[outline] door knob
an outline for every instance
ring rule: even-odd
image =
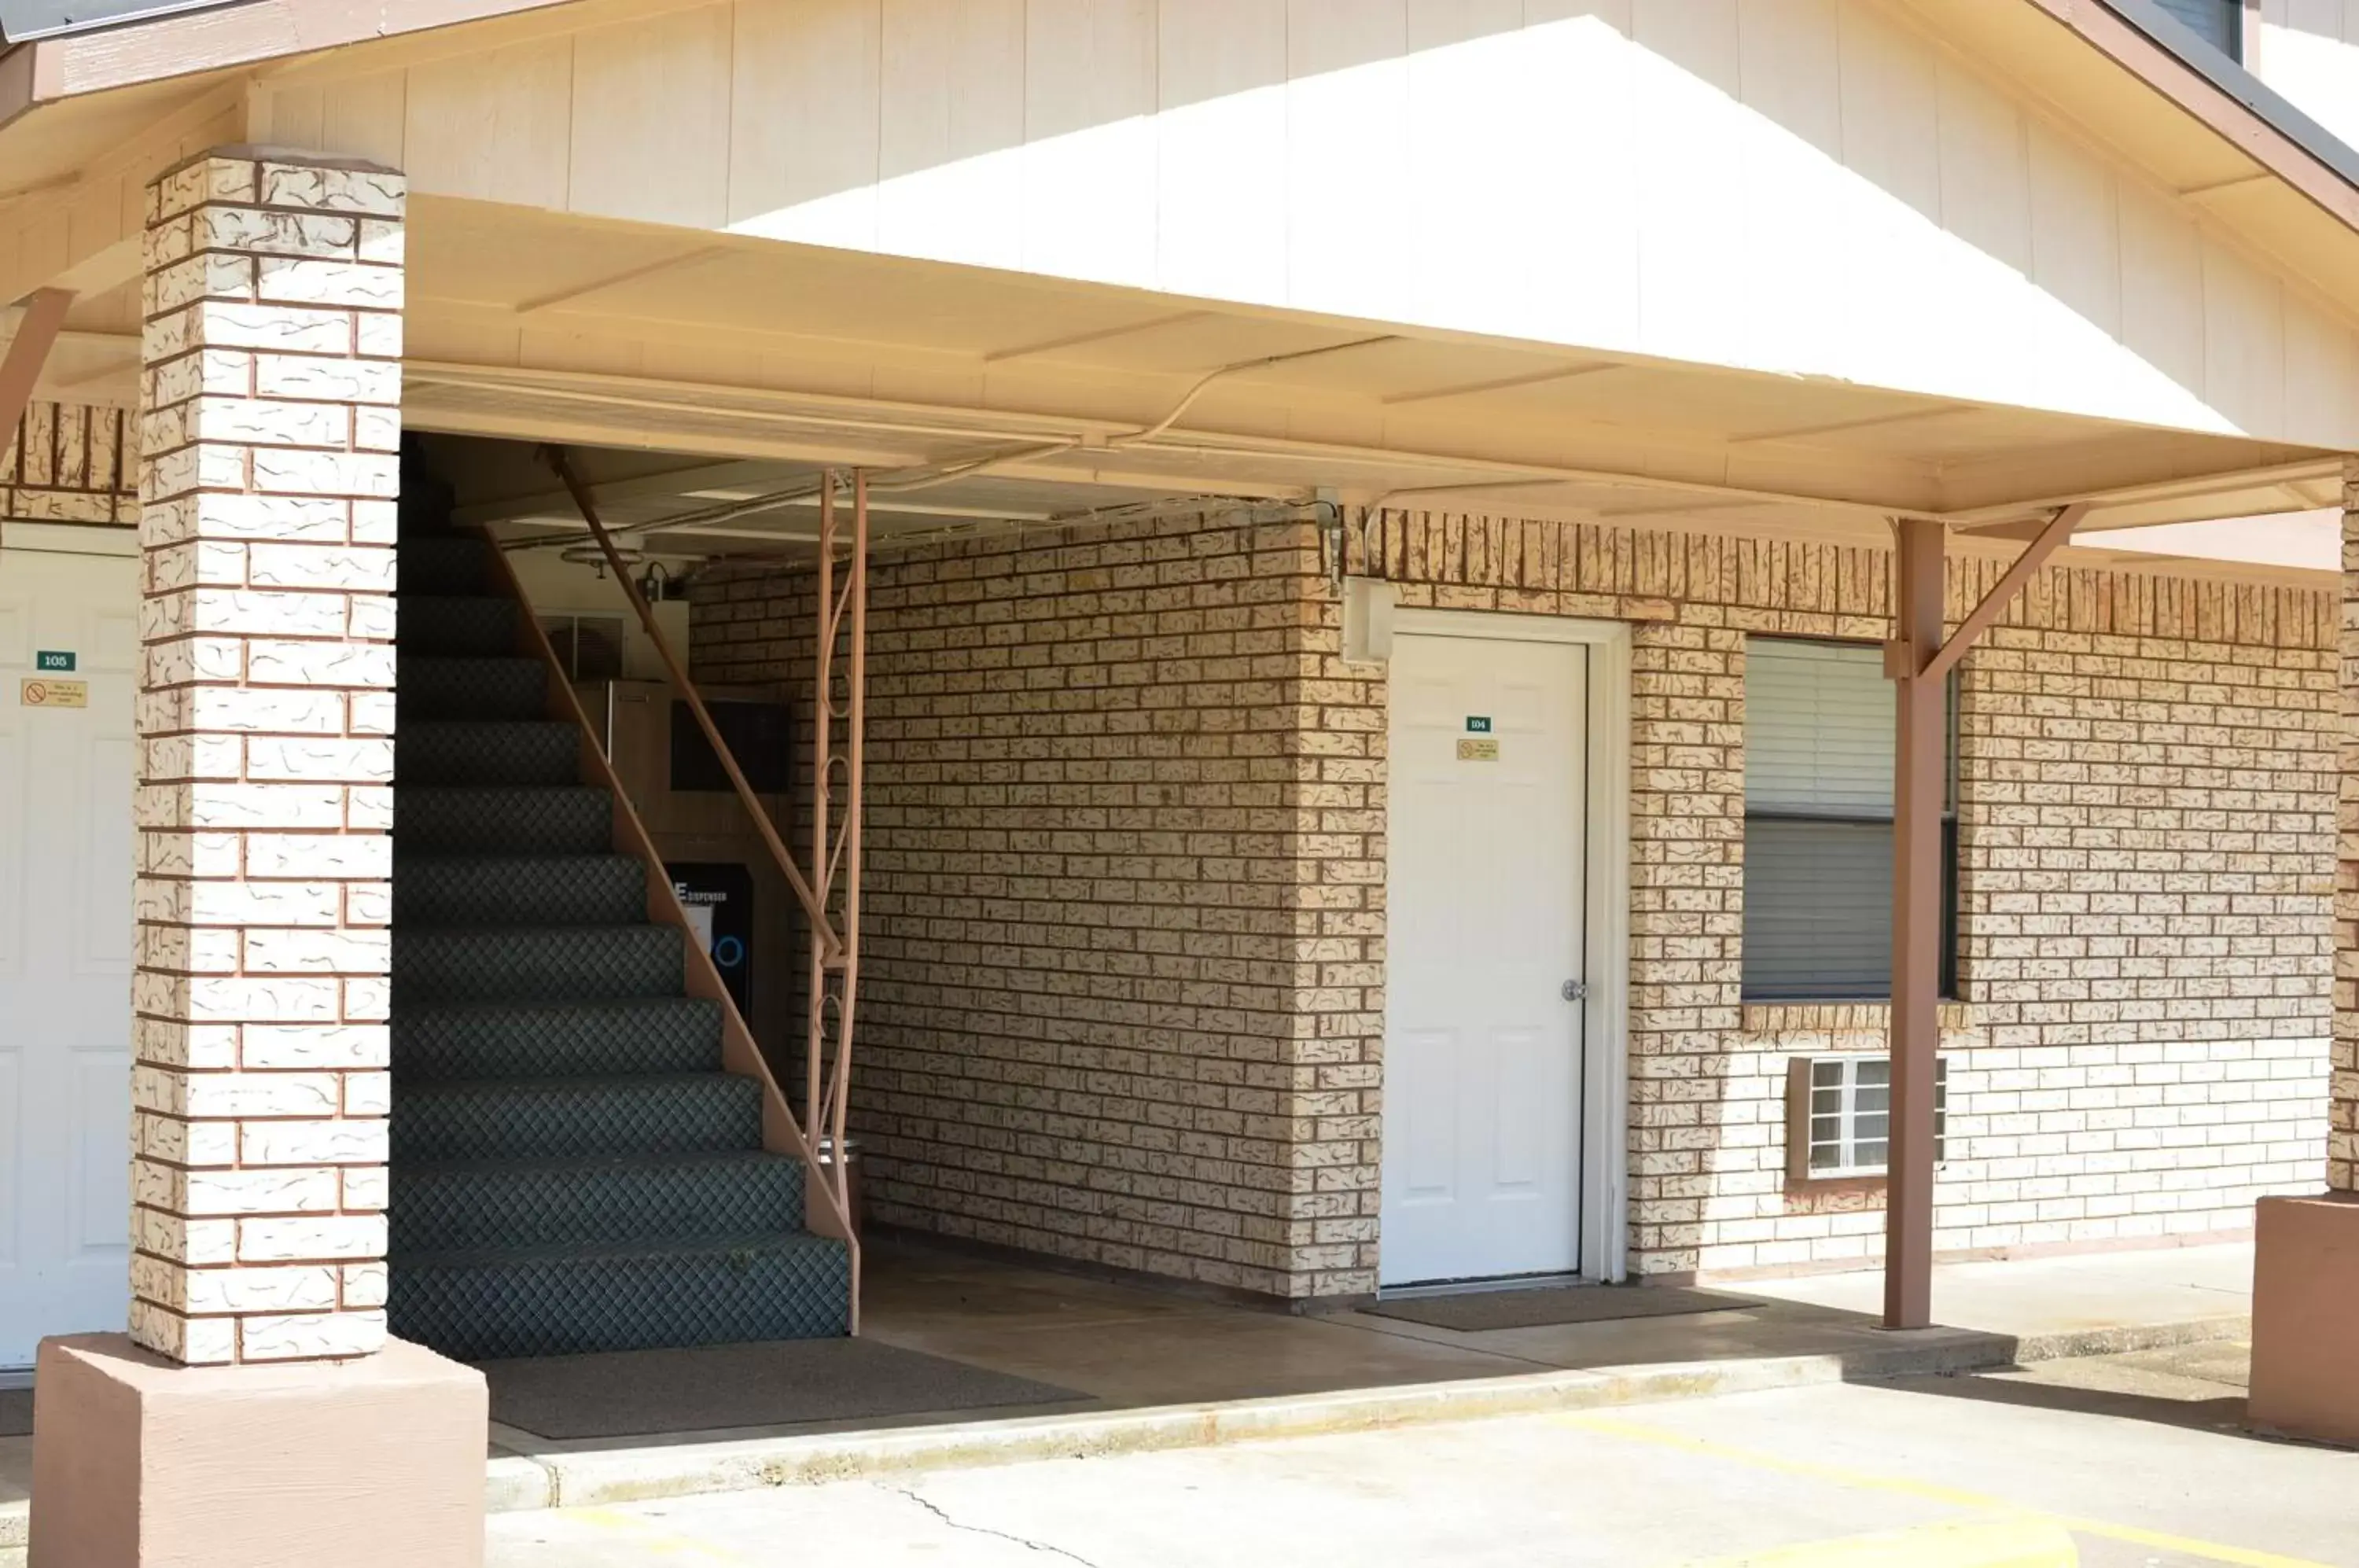
[[[1588,998],[1589,991],[1588,982],[1581,979],[1568,979],[1560,986],[1560,995],[1563,1000],[1571,1003],[1584,1002]]]

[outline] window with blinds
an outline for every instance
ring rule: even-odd
[[[1754,637],[1745,644],[1745,852],[1744,901],[1743,994],[1748,1001],[1875,999],[1889,995],[1894,792],[1895,699],[1878,646]],[[1951,990],[1950,912],[1954,908],[1954,816],[1946,789],[1942,839],[1945,867],[1943,989]]]
[[[2234,60],[2242,60],[2245,0],[2153,0],[2157,6],[2207,43]]]

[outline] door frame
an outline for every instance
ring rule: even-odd
[[[1630,731],[1633,629],[1631,623],[1484,611],[1403,607],[1394,611],[1394,635],[1579,645],[1589,650],[1583,968],[1590,985],[1582,1017],[1581,1220],[1580,1272],[1584,1279],[1620,1283],[1627,1268],[1627,1001],[1629,971]]]

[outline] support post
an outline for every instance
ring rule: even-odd
[[[852,477],[851,536],[846,548],[836,502],[836,476],[831,472],[822,478],[816,568],[811,810],[814,887],[823,908],[841,896],[834,949],[823,953],[814,942],[810,960],[807,1023],[806,1138],[823,1160],[833,1192],[857,1225],[844,1145],[858,975],[869,517],[867,477],[856,469]],[[844,697],[836,697],[839,639],[843,640]],[[840,588],[835,574],[841,550],[844,568]],[[839,770],[842,793],[840,814],[835,809]]]
[[[383,1568],[482,1563],[486,1392],[482,1374],[388,1336],[386,1244],[396,569],[405,186],[389,169],[228,147],[169,169],[147,190],[140,438],[141,579],[132,1047],[130,1332],[43,1341],[37,1381],[29,1560],[37,1568]]]
[[[825,1104],[825,1055],[830,953],[818,936],[832,887],[830,848],[832,660],[835,635],[832,613],[836,517],[836,477],[831,469],[822,473],[814,580],[813,699],[811,708],[810,853],[811,878],[821,915],[814,920],[810,947],[807,981],[805,1140],[817,1157],[829,1122]],[[831,1148],[826,1150],[831,1177],[841,1152]]]
[[[1941,920],[1940,819],[1943,808],[1945,735],[1942,677],[1931,670],[1943,640],[1945,525],[1928,519],[1906,518],[1896,521],[1896,638],[1887,648],[1886,669],[1897,688],[1889,1138],[1884,1324],[1892,1330],[1930,1326],[1935,1104]]]
[[[2359,1445],[2359,1336],[2352,1333],[2353,1302],[2359,1300],[2359,459],[2350,459],[2343,467],[2340,675],[2343,729],[2334,909],[2333,1035],[2326,1094],[2323,1193],[2262,1197],[2256,1203],[2248,1421],[2262,1431],[2330,1443]]]
[[[869,539],[868,480],[864,470],[853,471],[853,530],[846,588],[849,598],[849,673],[845,735],[846,791],[842,829],[843,911],[840,935],[842,961],[836,1058],[831,1084],[832,1132],[842,1195],[850,1205],[849,1172],[844,1152],[858,978],[864,800],[867,590]]]

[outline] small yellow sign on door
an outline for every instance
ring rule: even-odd
[[[85,681],[41,678],[22,680],[20,686],[20,703],[26,707],[86,708],[88,704],[88,688]]]
[[[1462,761],[1497,761],[1500,756],[1499,742],[1495,737],[1462,738],[1457,742],[1457,758]]]

